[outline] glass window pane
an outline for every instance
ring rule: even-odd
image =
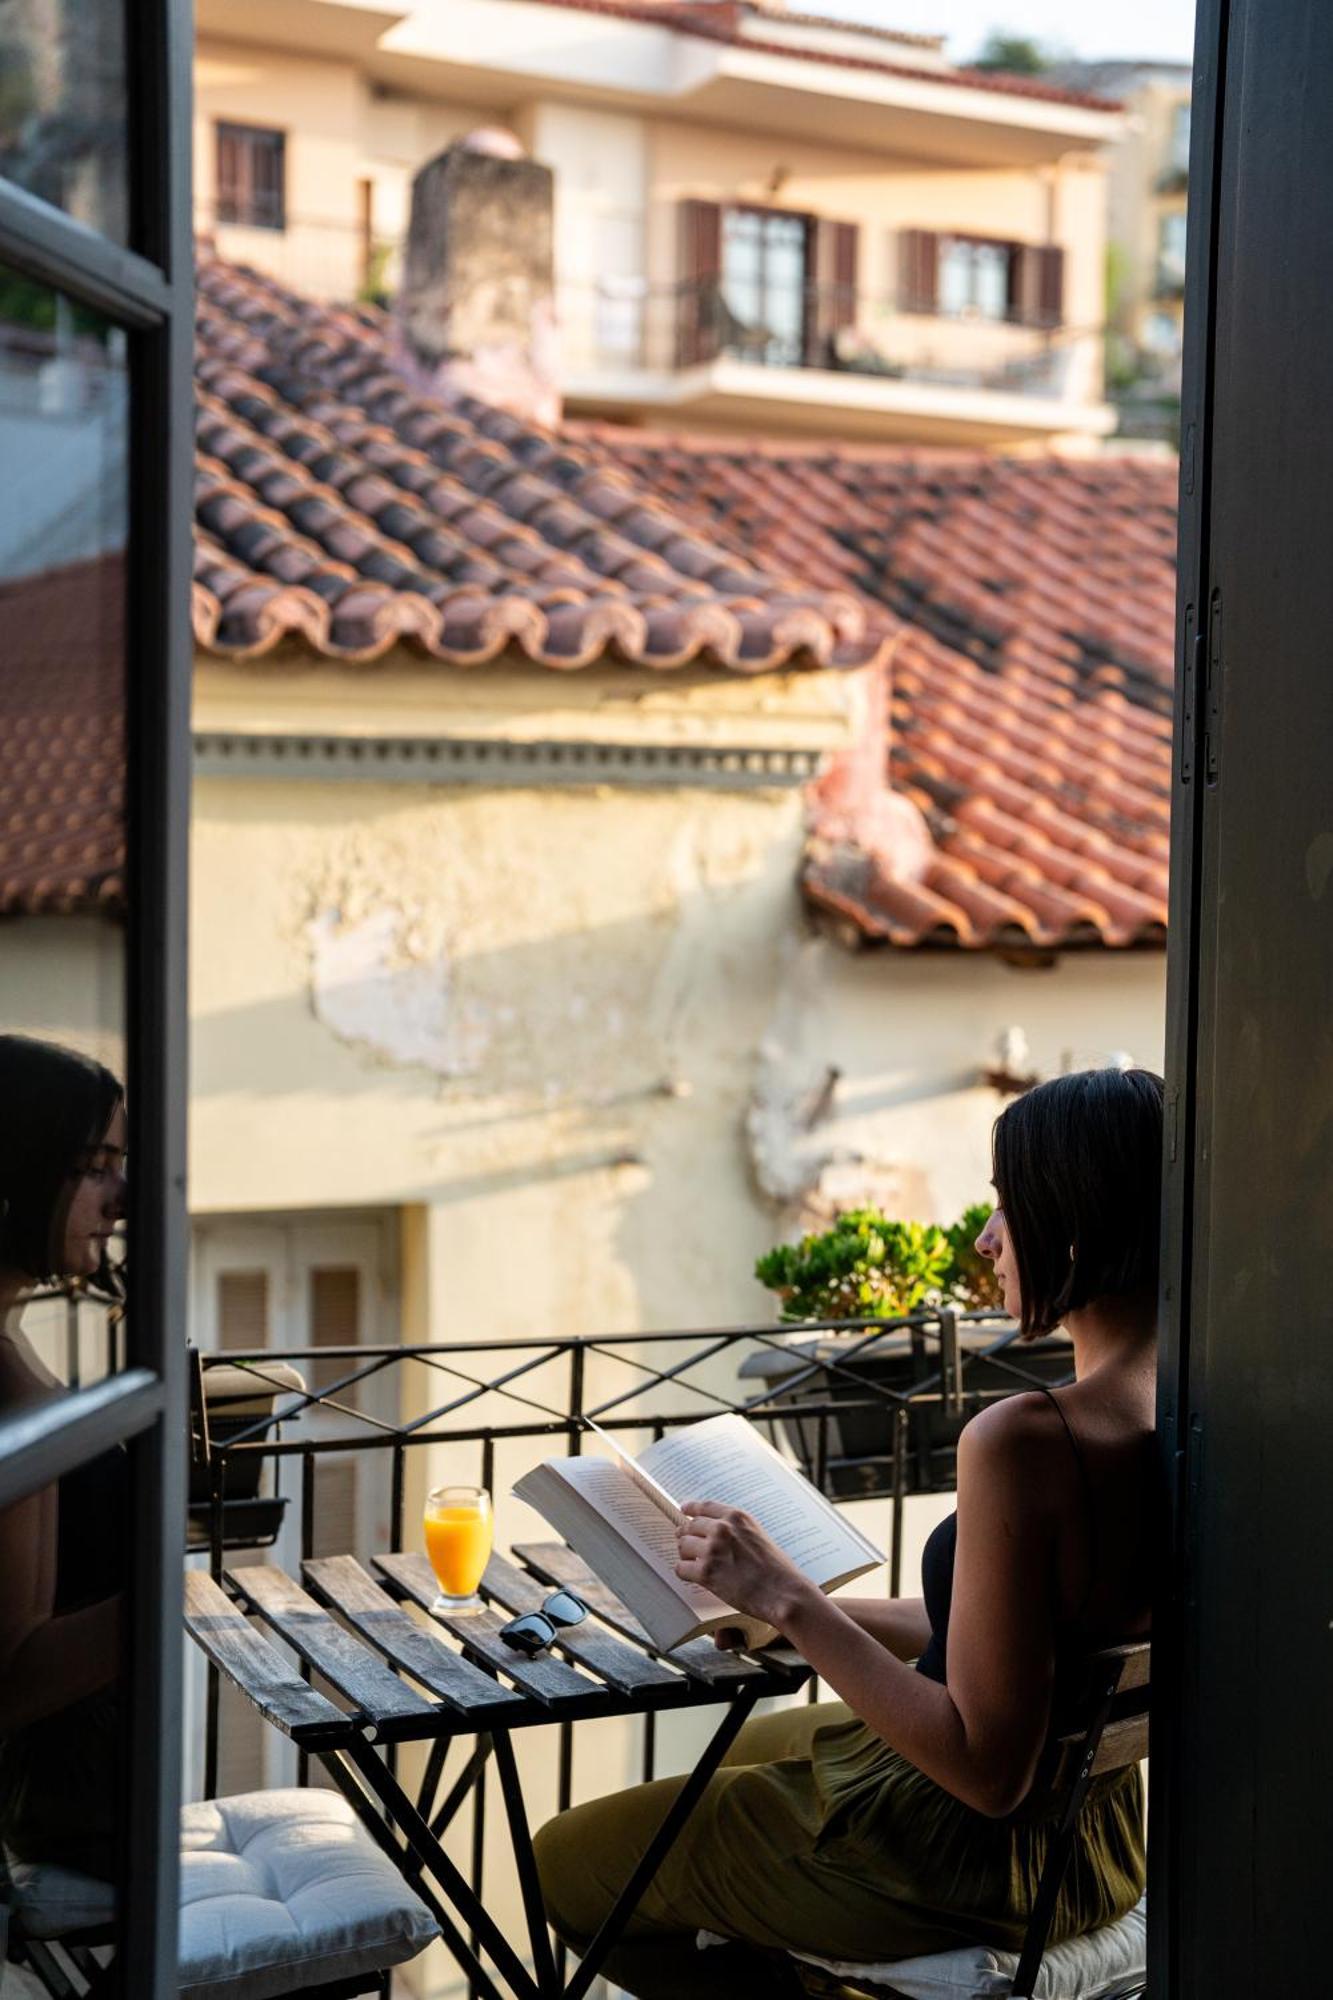
[[[128,202],[124,18],[118,0],[0,0],[0,174],[117,242],[127,242]]]
[[[939,244],[938,275],[938,306],[940,314],[948,316],[957,315],[965,311],[970,301],[972,260],[970,244],[961,241],[946,239]]]
[[[1003,319],[1007,315],[1009,299],[1009,254],[1001,245],[979,244],[974,247],[974,269],[975,279],[973,303],[977,312],[986,318]]]
[[[124,635],[128,391],[124,335],[64,296],[0,269],[0,460],[22,472],[0,484],[0,741],[5,746],[0,806],[0,1275],[0,1432],[37,1399],[48,1402],[121,1366],[124,1352],[123,1260],[127,1133],[124,1095]],[[120,1696],[128,1554],[131,1468],[138,1445],[112,1447],[0,1513],[0,1849],[7,1861],[62,1866],[88,1879],[86,1919],[113,1922],[119,1893],[117,1857],[127,1851],[118,1781],[126,1707]]]
[[[20,1307],[23,1365],[70,1386],[90,1383],[119,1364],[123,1347],[120,1265],[125,1201],[123,924],[125,892],[123,643],[127,501],[128,391],[124,335],[96,315],[49,289],[0,270],[0,457],[24,476],[0,483],[0,737],[7,779],[0,789],[0,914],[5,918],[0,970],[0,1288]]]

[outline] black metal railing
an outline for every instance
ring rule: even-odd
[[[781,1439],[814,1482],[835,1498],[886,1499],[891,1503],[890,1589],[901,1590],[903,1505],[910,1494],[950,1490],[957,1433],[971,1413],[1000,1396],[1070,1378],[1072,1349],[1063,1337],[1019,1346],[1017,1329],[999,1314],[943,1310],[890,1320],[826,1321],[594,1336],[193,1354],[193,1546],[221,1579],[229,1550],[271,1544],[288,1501],[295,1500],[301,1559],[316,1554],[316,1471],[321,1462],[351,1453],[387,1469],[387,1524],[393,1547],[404,1545],[408,1453],[446,1445],[469,1461],[451,1466],[450,1477],[494,1487],[501,1457],[508,1483],[553,1449],[578,1454],[592,1418],[604,1431],[646,1441],[712,1413],[737,1412]],[[208,1384],[220,1369],[241,1369],[273,1407],[218,1422]],[[204,1787],[212,1791],[218,1766],[217,1676],[210,1670]],[[572,1745],[560,1749],[560,1803],[570,1800]],[[277,1505],[276,1517],[255,1528],[255,1499]],[[277,1492],[289,1464],[299,1473],[298,1492]],[[392,1417],[372,1408],[375,1390],[387,1390]],[[734,1360],[736,1389],[728,1394],[718,1378]],[[644,1753],[645,1775],[654,1775],[650,1729]],[[294,1389],[291,1369],[321,1386]],[[258,1492],[265,1467],[274,1479],[273,1494]],[[428,1396],[429,1386],[448,1383],[448,1394]]]

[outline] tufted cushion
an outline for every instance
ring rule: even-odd
[[[182,1814],[181,1897],[179,1972],[181,2000],[269,2000],[314,1985],[393,1966],[417,1954],[439,1931],[433,1916],[357,1821],[343,1797],[321,1789],[290,1789],[242,1795],[186,1806]]]
[[[1136,1989],[1146,1977],[1146,1897],[1122,1919],[1089,1933],[1047,1947],[1034,1991],[1034,2000],[1110,2000]],[[1018,1962],[1017,1955],[978,1946],[875,1966],[822,1959],[804,1953],[798,1956],[858,1985],[881,1986],[908,2000],[994,2000],[1010,1994]]]

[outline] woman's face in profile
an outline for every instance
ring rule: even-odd
[[[116,1108],[101,1142],[90,1148],[80,1160],[71,1179],[61,1261],[61,1276],[91,1278],[101,1268],[108,1240],[125,1214],[126,1181],[125,1172],[127,1125],[124,1103]]]
[[[1010,1240],[1002,1209],[995,1207],[974,1244],[977,1253],[992,1264],[999,1284],[1004,1308],[1015,1319],[1021,1319],[1021,1292]]]

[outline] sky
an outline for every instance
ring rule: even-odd
[[[1194,0],[1117,0],[1113,8],[1094,4],[1092,0],[793,0],[794,10],[826,13],[839,18],[862,20],[886,27],[948,36],[948,56],[960,62],[975,54],[991,29],[996,27],[1059,46],[1079,57],[1121,57],[1189,61],[1192,55]]]

